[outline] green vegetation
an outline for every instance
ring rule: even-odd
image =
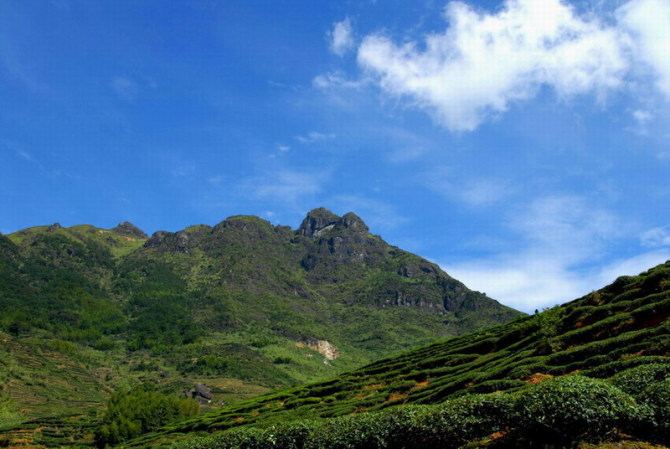
[[[176,419],[197,415],[199,408],[198,403],[191,399],[181,399],[153,391],[134,390],[114,393],[109,400],[100,425],[95,434],[95,442],[98,447],[104,447],[110,445],[114,445],[131,438],[156,429]]]
[[[492,443],[501,447],[539,447],[550,442],[558,447],[570,446],[580,441],[594,441],[618,437],[619,432],[667,444],[668,402],[668,384],[670,365],[670,267],[669,262],[634,277],[623,277],[601,290],[545,312],[382,360],[326,381],[276,392],[221,408],[193,419],[169,425],[159,431],[134,440],[132,446],[157,446],[179,440],[178,447],[233,447],[236,441],[263,441],[276,437],[274,427],[280,425],[291,434],[305,434],[307,447],[405,447],[402,442],[388,437],[415,431],[394,426],[414,425],[420,434],[435,432],[438,443],[421,440],[419,447],[455,447],[496,434]],[[255,443],[245,443],[239,447],[292,447]],[[408,416],[422,416],[431,416],[417,425]],[[201,441],[197,435],[203,432],[220,432]],[[438,413],[443,413],[444,421],[433,422]],[[473,409],[474,404],[484,404],[482,409]]]
[[[567,376],[536,385],[531,385],[515,393],[471,395],[449,400],[437,406],[408,406],[392,408],[381,412],[357,414],[320,421],[301,421],[262,428],[241,428],[208,437],[190,439],[173,445],[173,449],[263,449],[267,448],[338,449],[370,449],[419,447],[430,449],[460,448],[471,442],[487,442],[490,447],[570,447],[579,442],[599,442],[611,436],[619,429],[624,429],[637,437],[648,438],[649,426],[658,427],[650,418],[646,407],[609,383],[580,376]]]
[[[571,447],[598,444],[650,448],[649,444],[668,444],[670,436],[670,261],[637,276],[619,278],[611,285],[562,306],[525,318],[452,279],[433,264],[383,243],[353,213],[340,217],[318,209],[310,214],[297,232],[251,217],[233,217],[213,227],[195,226],[177,233],[157,233],[148,239],[129,224],[108,231],[86,226],[31,228],[0,240],[0,446],[50,447],[119,444],[125,447],[226,448],[328,448]],[[199,407],[181,397],[196,383],[205,383],[213,393],[212,403]],[[426,345],[408,352],[399,351],[420,344]]]
[[[363,221],[351,213],[341,218],[319,209],[310,213],[299,230],[273,225],[256,217],[234,216],[214,226],[197,225],[176,233],[158,232],[149,238],[128,222],[108,230],[86,225],[65,228],[56,225],[31,228],[0,238],[0,422],[10,441],[19,440],[36,445],[90,444],[104,404],[114,391],[150,384],[162,393],[177,397],[199,382],[211,387],[215,397],[205,410],[249,398],[268,391],[328,378],[395,352],[512,319],[521,315],[477,292],[473,292],[429,262],[391,246],[369,232]]]

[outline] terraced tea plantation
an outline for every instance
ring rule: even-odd
[[[330,380],[277,392],[239,403],[168,427],[130,442],[129,446],[158,446],[174,443],[183,448],[270,447],[409,447],[423,440],[422,447],[459,447],[469,441],[488,439],[486,444],[513,445],[523,440],[532,448],[535,433],[549,435],[556,441],[572,433],[578,439],[580,426],[584,426],[583,439],[617,438],[631,434],[667,443],[670,415],[670,382],[670,261],[635,277],[621,277],[607,287],[567,304],[513,322],[435,344],[393,358],[385,359]],[[232,428],[242,429],[203,438],[197,436]],[[400,434],[413,436],[414,440],[398,439]]]

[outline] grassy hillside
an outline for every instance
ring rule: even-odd
[[[7,236],[0,235],[0,340],[0,429],[14,429],[11,439],[33,444],[58,444],[74,433],[74,441],[91,441],[89,425],[98,420],[105,401],[113,392],[146,384],[164,394],[181,395],[198,382],[207,385],[215,395],[209,407],[219,407],[275,389],[327,378],[403,349],[515,318],[521,314],[467,288],[430,262],[385,243],[379,236],[372,235],[363,221],[352,213],[339,217],[322,208],[309,213],[298,230],[272,225],[256,217],[234,216],[214,226],[193,226],[178,232],[156,232],[150,238],[128,222],[108,230],[86,225],[65,228],[57,225],[30,228]]]
[[[394,357],[387,358],[329,380],[272,393],[166,427],[163,431],[135,440],[130,446],[154,446],[182,440],[178,447],[191,448],[266,447],[410,447],[423,440],[420,447],[459,447],[472,440],[489,438],[487,444],[531,446],[546,437],[570,445],[571,434],[576,439],[619,437],[618,431],[667,442],[670,428],[670,320],[670,261],[634,277],[621,277],[609,286],[567,304],[502,325],[454,338]],[[202,432],[217,432],[239,427],[243,429],[201,439],[192,439]],[[287,442],[273,446],[270,441]]]

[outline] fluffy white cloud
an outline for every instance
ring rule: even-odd
[[[514,308],[530,313],[535,309],[539,310],[577,298],[589,292],[603,287],[623,275],[635,275],[670,259],[670,251],[651,251],[628,258],[621,259],[599,268],[583,271],[578,270],[565,264],[563,260],[549,257],[540,257],[536,254],[523,253],[516,256],[508,256],[495,260],[483,260],[460,265],[444,266],[445,270],[471,288],[486,292],[490,296]]]
[[[355,46],[352,24],[350,19],[347,18],[342,21],[334,23],[332,29],[329,33],[330,43],[330,48],[332,52],[339,56],[343,55]]]
[[[610,212],[591,204],[583,198],[574,196],[552,196],[536,200],[523,211],[509,218],[508,224],[523,239],[519,251],[498,253],[493,256],[444,266],[446,271],[472,288],[482,291],[510,306],[529,312],[573,299],[605,285],[621,275],[628,274],[632,275],[670,259],[670,250],[651,250],[604,265],[593,264],[605,254],[609,244],[624,236],[627,225]]]
[[[657,86],[666,96],[670,97],[670,2],[666,0],[631,0],[619,9],[617,13],[621,26],[631,33],[633,37],[632,42],[634,49],[633,55],[638,58],[652,70],[656,79]]]
[[[409,97],[422,107],[431,111],[440,123],[452,130],[463,131],[473,130],[489,115],[505,111],[512,102],[533,97],[541,86],[551,86],[562,98],[592,92],[600,95],[621,85],[628,67],[628,62],[618,29],[607,26],[594,18],[580,17],[571,6],[559,0],[507,0],[501,10],[495,14],[480,13],[462,2],[451,2],[446,6],[445,15],[449,25],[444,32],[426,36],[424,46],[413,42],[397,45],[387,37],[378,34],[365,37],[358,51],[358,63],[377,79],[382,89],[390,94]]]

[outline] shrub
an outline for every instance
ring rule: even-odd
[[[638,406],[632,397],[607,382],[574,375],[557,378],[537,385],[517,393],[515,411],[518,421],[517,429],[523,433],[525,438],[535,442],[550,441],[599,441],[618,428],[627,429],[639,429],[639,423],[647,417],[642,407]]]
[[[670,364],[650,364],[648,365],[641,365],[618,373],[610,379],[613,384],[619,388],[632,396],[637,397],[641,394],[653,383],[665,380],[670,377]]]
[[[513,404],[509,395],[470,395],[451,400],[437,407],[434,413],[426,413],[418,415],[416,421],[416,435],[413,441],[421,441],[421,447],[434,448],[444,448],[459,447],[469,441],[481,438],[504,429],[509,425]]]
[[[104,447],[118,443],[156,429],[176,419],[197,415],[200,406],[194,400],[165,395],[157,392],[139,390],[116,392],[109,400],[100,425],[95,433],[95,442],[98,447]]]
[[[641,401],[650,407],[653,413],[654,419],[654,432],[658,438],[667,444],[670,442],[670,378],[663,381],[654,383],[645,390],[641,395]]]
[[[314,429],[306,442],[305,447],[309,449],[373,449],[393,447],[390,443],[389,439],[400,436],[407,433],[398,428],[403,420],[399,419],[397,414],[387,411],[379,413],[366,413],[330,419]],[[410,407],[401,409],[400,413],[410,417],[415,408]],[[411,417],[404,422],[411,421]]]
[[[309,423],[294,422],[287,424],[276,425],[265,429],[249,428],[234,429],[206,437],[194,438],[176,443],[170,447],[174,449],[303,449],[313,425]]]

